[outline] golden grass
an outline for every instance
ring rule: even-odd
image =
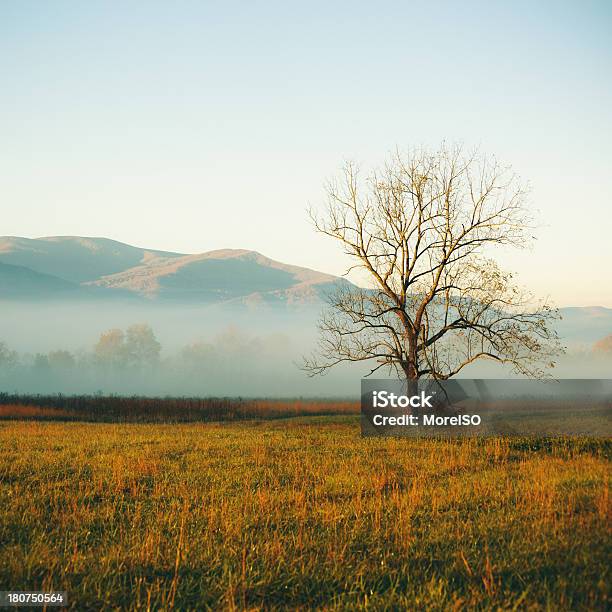
[[[339,400],[265,399],[169,397],[165,398],[85,395],[81,396],[63,395],[33,396],[0,394],[0,419],[37,418],[43,420],[72,420],[114,422],[160,422],[229,421],[255,419],[271,419],[301,416],[320,416],[358,414],[360,410],[359,401]]]
[[[181,425],[17,422],[0,422],[0,581],[2,588],[67,590],[73,609],[279,609],[606,610],[610,560],[609,441],[580,440],[470,439],[452,441],[360,438],[357,417],[316,417],[262,422]]]
[[[53,419],[66,419],[73,418],[75,414],[63,409],[32,405],[14,404],[8,404],[6,405],[0,405],[0,418],[5,419],[20,419],[24,418]]]

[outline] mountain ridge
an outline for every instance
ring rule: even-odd
[[[294,306],[319,304],[328,292],[340,283],[350,283],[345,279],[321,272],[276,261],[256,251],[244,249],[220,249],[193,254],[138,247],[104,237],[64,236],[47,236],[39,238],[27,238],[3,235],[0,239],[0,299],[44,300],[53,299],[126,299],[151,303],[177,303],[211,305],[239,305],[253,307],[272,305]],[[563,319],[555,325],[564,338],[585,342],[595,342],[612,331],[612,309],[601,306],[577,307],[560,308]]]
[[[43,275],[48,282],[41,282],[41,298],[45,297],[46,285],[52,284],[49,278],[55,278],[59,287],[63,280],[81,289],[81,295],[87,295],[88,290],[95,289],[97,297],[130,293],[149,300],[201,301],[206,303],[242,300],[248,303],[303,303],[319,301],[331,287],[348,281],[332,275],[270,259],[258,252],[242,249],[221,249],[194,254],[187,254],[143,248],[101,237],[53,236],[32,239],[12,236],[0,237],[0,263],[20,268],[22,276],[28,276],[27,269],[33,273],[27,295],[34,293],[35,274]],[[15,273],[12,286],[0,287],[0,296],[15,296],[25,281],[17,279]]]

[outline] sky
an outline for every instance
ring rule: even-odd
[[[422,145],[435,148],[442,140],[476,146],[508,163],[531,185],[531,203],[539,218],[538,239],[530,250],[499,253],[499,261],[527,287],[561,306],[612,306],[612,5],[609,1],[542,2],[319,2],[61,1],[0,0],[0,234],[33,237],[56,235],[104,236],[139,246],[190,253],[222,248],[254,249],[274,259],[341,275],[349,264],[338,245],[313,232],[305,208],[324,204],[323,183],[349,159],[366,169],[381,164],[390,151]]]

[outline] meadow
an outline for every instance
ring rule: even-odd
[[[301,609],[518,610],[609,610],[608,588],[611,545],[609,515],[610,440],[582,439],[485,438],[456,440],[360,438],[358,416],[344,415],[211,423],[113,423],[4,420],[0,424],[0,589],[67,590],[71,610],[219,610]]]
[[[0,419],[25,419],[97,422],[163,423],[233,421],[259,419],[272,419],[302,416],[322,416],[360,413],[359,402],[354,400],[319,400],[264,398],[167,397],[161,398],[143,396],[55,395],[23,395],[0,393]]]

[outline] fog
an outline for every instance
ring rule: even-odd
[[[358,397],[361,379],[371,368],[365,363],[339,366],[324,377],[309,378],[299,367],[303,356],[312,352],[316,342],[316,324],[321,308],[312,306],[299,308],[264,306],[249,308],[242,306],[193,306],[105,300],[74,302],[3,302],[0,306],[0,392],[80,394],[84,393],[198,396],[291,397]],[[592,353],[589,344],[570,341],[568,353],[551,372],[555,378],[608,378],[612,372],[610,355]],[[501,378],[511,376],[510,372],[492,363],[482,362],[464,370],[463,378]]]
[[[310,378],[299,368],[303,355],[312,351],[316,338],[316,321],[321,309],[312,307],[292,310],[278,307],[210,306],[161,305],[106,300],[98,302],[3,303],[1,308],[0,341],[4,347],[4,358],[0,348],[0,391],[27,393],[110,393],[151,395],[262,396],[268,397],[295,396],[337,396],[358,395],[360,374],[366,368],[342,367],[324,377]],[[157,355],[135,355],[131,348],[118,346],[115,355],[100,350],[100,337],[110,330],[121,330],[125,336],[133,325],[145,325],[150,328],[159,347]]]

